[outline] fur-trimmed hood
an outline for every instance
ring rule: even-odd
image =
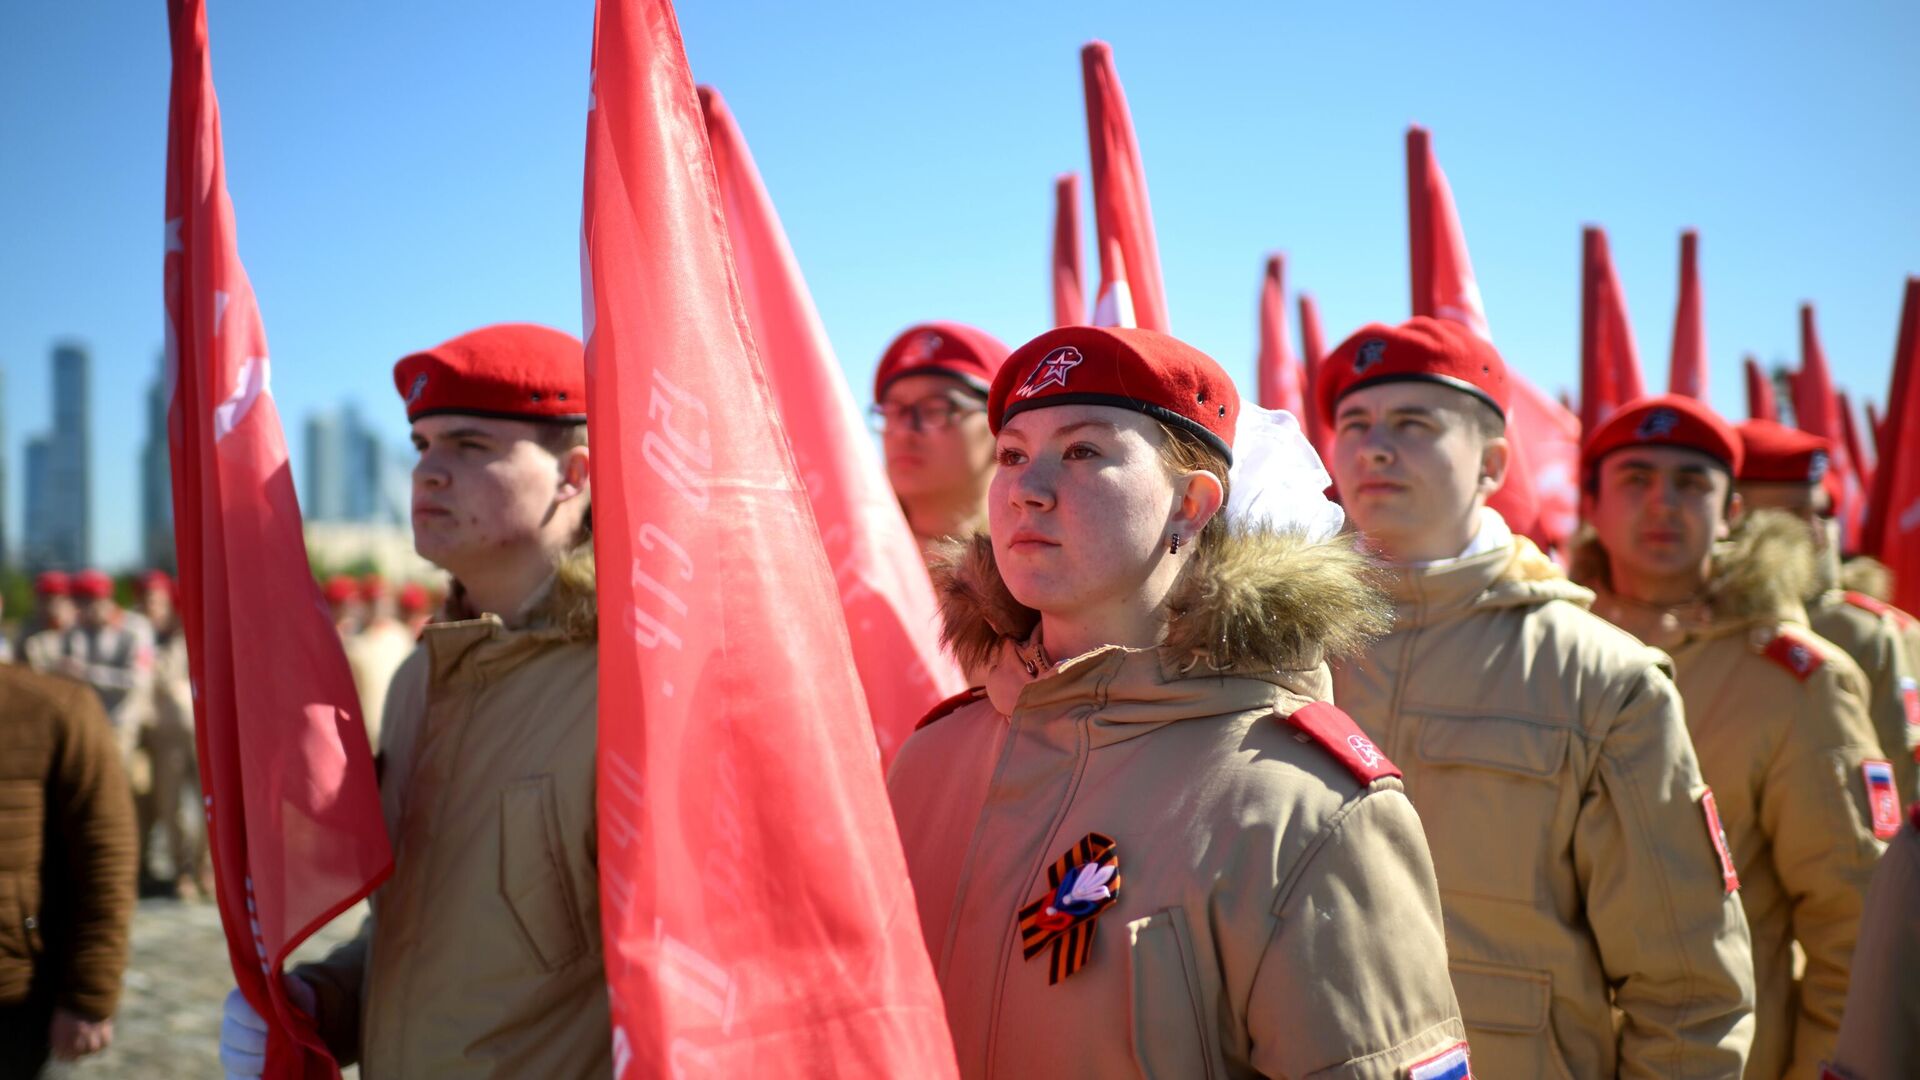
[[[1356,652],[1391,626],[1391,609],[1378,585],[1378,574],[1345,536],[1318,543],[1294,533],[1237,528],[1215,549],[1198,548],[1167,600],[1167,632],[1161,644],[1162,664],[1172,673],[1253,674],[1304,670]],[[1001,578],[986,531],[950,542],[935,551],[931,569],[943,612],[943,638],[957,660],[969,670],[985,669],[995,660],[1005,641],[1026,642],[1039,622],[1039,613],[1017,602]]]
[[[1763,620],[1804,621],[1804,600],[1817,582],[1815,554],[1807,526],[1797,518],[1777,510],[1757,510],[1744,514],[1726,541],[1716,545],[1711,562],[1710,579],[1703,599],[1715,622]],[[1610,564],[1595,530],[1586,525],[1574,542],[1570,571],[1574,580],[1611,591]]]
[[[527,629],[541,635],[572,641],[597,639],[596,565],[591,541],[576,546],[563,557],[550,581],[515,617],[505,620],[510,627]],[[439,622],[460,621],[480,617],[481,613],[472,609],[464,589],[456,579],[450,590]]]

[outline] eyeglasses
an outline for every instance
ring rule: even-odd
[[[946,396],[932,396],[909,404],[877,403],[869,409],[869,423],[876,432],[884,433],[890,430],[905,429],[920,432],[945,430],[953,424],[957,417],[986,411],[983,405],[963,402]]]

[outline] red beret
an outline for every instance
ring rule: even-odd
[[[1241,403],[1231,378],[1212,358],[1175,338],[1146,329],[1070,326],[1048,330],[1014,351],[994,379],[987,402],[990,428],[997,435],[1006,420],[1031,408],[1073,404],[1100,405],[1131,409],[1191,432],[1232,461],[1231,446]]]
[[[1736,476],[1740,475],[1743,455],[1739,436],[1735,429],[1703,403],[1688,396],[1671,394],[1635,400],[1622,406],[1588,436],[1582,449],[1582,469],[1590,483],[1597,478],[1598,463],[1611,451],[1639,445],[1672,446],[1695,450],[1715,459]]]
[[[349,575],[336,575],[329,578],[324,585],[323,592],[325,600],[330,604],[342,604],[359,597],[360,593],[359,583]]]
[[[137,582],[138,589],[143,595],[157,592],[169,595],[174,595],[174,584],[170,576],[162,570],[150,570],[140,576]]]
[[[77,599],[95,600],[107,598],[112,594],[113,586],[111,578],[102,571],[89,569],[75,574],[71,581],[72,595]]]
[[[64,596],[71,596],[71,581],[67,573],[56,570],[41,572],[35,579],[34,587],[36,594],[43,597]]]
[[[973,327],[953,322],[929,322],[910,327],[895,338],[884,352],[875,376],[874,396],[877,401],[892,382],[906,375],[937,373],[951,376],[982,392],[986,392],[1009,353],[1007,346],[985,332]]]
[[[1318,407],[1324,420],[1331,425],[1339,399],[1355,389],[1371,384],[1400,381],[1421,381],[1437,383],[1470,394],[1506,416],[1511,397],[1506,364],[1493,346],[1463,325],[1451,320],[1417,316],[1395,328],[1376,323],[1362,328],[1327,356],[1318,372]]]
[[[1742,444],[1743,458],[1737,479],[1745,482],[1819,484],[1829,471],[1832,444],[1828,439],[1763,419],[1755,419],[1739,424],[1736,429]]]
[[[429,594],[425,587],[416,582],[409,582],[401,587],[398,593],[398,603],[401,610],[411,613],[428,611],[430,601]]]
[[[368,574],[360,580],[359,585],[361,598],[371,602],[387,594],[388,590],[384,578],[378,574]]]
[[[409,421],[442,413],[534,420],[580,422],[586,419],[584,351],[580,341],[560,331],[532,324],[510,323],[480,328],[399,360],[394,367],[395,386],[405,402]]]

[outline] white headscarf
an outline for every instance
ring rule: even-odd
[[[1243,400],[1236,424],[1232,464],[1229,474],[1230,495],[1226,512],[1231,523],[1244,526],[1263,525],[1278,531],[1302,532],[1313,541],[1324,541],[1338,534],[1346,523],[1343,510],[1323,494],[1333,481],[1293,414],[1280,410],[1266,410]]]

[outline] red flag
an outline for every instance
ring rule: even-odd
[[[1843,390],[1836,395],[1844,443],[1857,476],[1862,493],[1870,493],[1873,487],[1874,459],[1869,456],[1864,442],[1860,437],[1853,408],[1847,394]]]
[[[1411,279],[1414,315],[1456,320],[1490,342],[1491,335],[1450,188],[1431,148],[1429,133],[1422,127],[1410,126],[1406,139]],[[1551,436],[1554,424],[1519,424],[1517,415],[1509,415],[1509,466],[1506,481],[1487,503],[1503,516],[1515,533],[1526,534],[1549,549],[1563,544],[1570,536],[1555,534],[1544,525],[1532,464],[1535,451],[1527,442],[1532,435]],[[1510,367],[1515,402],[1526,393],[1550,408],[1554,404]]]
[[[1094,41],[1082,49],[1083,71],[1095,207],[1095,220],[1102,271],[1095,321],[1099,325],[1137,326],[1167,333],[1169,329],[1166,301],[1141,156],[1126,101],[1108,43]]]
[[[1920,277],[1909,277],[1906,285],[1885,419],[1884,431],[1862,549],[1888,565],[1894,581],[1893,603],[1909,611],[1920,610]]]
[[[1817,334],[1813,305],[1804,303],[1800,309],[1802,368],[1793,385],[1796,423],[1801,430],[1826,438],[1833,443],[1832,466],[1838,473],[1845,494],[1838,509],[1842,527],[1844,549],[1850,551],[1857,549],[1863,523],[1861,494],[1841,428],[1838,401],[1826,359]]]
[[[1286,335],[1286,313],[1284,297],[1284,257],[1274,253],[1266,261],[1259,301],[1258,323],[1259,345],[1257,364],[1259,403],[1263,408],[1286,410],[1298,418],[1304,417],[1304,376],[1299,363],[1291,354]]]
[[[1698,232],[1688,228],[1681,236],[1679,295],[1676,311],[1671,355],[1670,392],[1706,401],[1708,365],[1701,291],[1698,272]]]
[[[1509,411],[1509,443],[1525,446],[1539,512],[1539,523],[1531,535],[1549,549],[1564,549],[1579,527],[1579,469],[1581,426],[1578,416],[1525,379],[1515,379]]]
[[[1608,240],[1603,228],[1589,226],[1583,230],[1580,422],[1584,430],[1596,430],[1620,405],[1646,396],[1623,293],[1611,261]]]
[[[1763,419],[1778,422],[1779,416],[1772,379],[1765,371],[1755,357],[1749,355],[1744,358],[1749,419]]]
[[[1303,292],[1298,296],[1303,372],[1303,392],[1305,411],[1305,428],[1310,442],[1320,454],[1323,462],[1330,461],[1330,435],[1321,419],[1316,389],[1316,374],[1325,356],[1325,346],[1316,302],[1310,294]]]
[[[929,708],[965,687],[962,675],[940,647],[937,606],[922,556],[892,492],[844,378],[785,233],[745,141],[719,93],[702,87],[700,93],[737,275],[753,341],[760,355],[837,584],[859,675],[884,762],[888,762]]]
[[[344,652],[309,566],[285,439],[269,385],[269,355],[256,300],[238,254],[234,212],[226,190],[219,110],[213,87],[204,0],[169,0],[172,58],[163,258],[171,460],[181,616],[189,647],[196,738],[218,902],[237,985],[269,1026],[265,1076],[276,1078],[337,1077],[339,1072],[306,1017],[287,1000],[280,975],[285,959],[311,933],[370,893],[392,868],[367,736]]]
[[[612,1012],[614,1076],[952,1076],[957,1071],[940,994],[922,937],[830,568],[749,330],[748,313],[733,273],[718,184],[676,20],[667,0],[600,0],[596,14],[582,222],[582,270],[600,598],[598,817],[603,932]]]
[[[1052,247],[1051,282],[1055,326],[1079,325],[1087,319],[1084,289],[1079,217],[1079,184],[1077,174],[1067,173],[1055,178],[1055,211]]]
[[[1884,461],[1886,446],[1885,440],[1886,424],[1875,403],[1869,399],[1865,404],[1868,428],[1874,443],[1874,455],[1876,461]]]

